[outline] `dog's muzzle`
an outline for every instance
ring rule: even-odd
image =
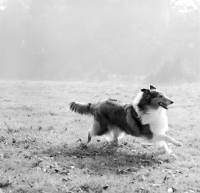
[[[157,103],[160,105],[158,106],[164,107],[162,108],[168,109],[167,105],[161,102]]]
[[[168,104],[161,102],[157,103],[160,104],[158,105],[166,109],[168,109],[168,105],[170,105],[174,103],[172,100],[167,101],[170,103]]]

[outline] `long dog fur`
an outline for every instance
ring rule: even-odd
[[[171,154],[171,151],[168,147],[166,142],[172,143],[176,145],[182,145],[181,143],[164,134],[168,131],[168,121],[166,111],[169,105],[174,102],[170,99],[163,93],[159,91],[154,87],[150,85],[150,89],[143,89],[137,94],[132,103],[128,104],[124,104],[114,99],[108,99],[108,100],[96,103],[86,103],[70,102],[70,108],[71,110],[80,114],[91,115],[94,117],[94,121],[88,133],[88,142],[90,142],[93,136],[102,136],[100,135],[110,136],[112,140],[117,140],[123,133],[137,137],[143,137],[153,143],[161,145],[164,149],[166,153]]]

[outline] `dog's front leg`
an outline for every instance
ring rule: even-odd
[[[165,153],[169,155],[171,157],[175,158],[177,160],[178,159],[176,155],[173,153],[172,154],[172,150],[169,149],[167,143],[164,141],[162,141],[161,145],[163,148]]]
[[[178,146],[182,146],[182,143],[177,141],[170,137],[166,135],[159,135],[159,138],[164,141],[171,143]]]
[[[164,142],[163,141],[162,146],[166,154],[167,153],[168,155],[172,154],[172,150],[169,149],[167,144],[168,143]]]
[[[153,137],[155,138],[155,140],[159,142],[162,142],[160,143],[163,148],[165,152],[166,153],[171,156],[172,156],[176,159],[177,159],[176,155],[172,153],[172,152],[168,147],[167,143],[166,142],[172,143],[172,144],[180,146],[183,144],[166,135],[157,135]]]

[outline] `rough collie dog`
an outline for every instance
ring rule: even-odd
[[[183,144],[177,141],[166,135],[166,131],[168,130],[168,119],[166,113],[169,105],[173,104],[173,101],[166,96],[163,92],[157,90],[154,86],[150,86],[150,89],[142,89],[136,96],[131,104],[124,104],[113,99],[109,99],[105,101],[96,103],[82,103],[74,102],[70,103],[70,109],[75,112],[82,114],[93,115],[94,117],[94,121],[88,133],[88,142],[90,142],[93,136],[101,136],[103,135],[112,139],[112,140],[116,140],[122,136],[122,134],[126,134],[131,135],[137,137],[142,137],[147,139],[150,143],[158,144],[163,147],[166,153],[171,154],[172,151],[169,149],[166,142],[168,142],[179,146]]]

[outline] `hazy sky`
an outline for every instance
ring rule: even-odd
[[[197,0],[171,0],[175,2],[170,4],[165,0],[134,0],[50,0],[0,0],[0,78],[27,79],[63,79],[93,77],[100,76],[104,77],[108,74],[119,74],[125,76],[149,76],[153,73],[159,73],[162,71],[170,71],[172,66],[178,69],[173,72],[191,73],[191,76],[199,76],[199,29],[199,12]]]

